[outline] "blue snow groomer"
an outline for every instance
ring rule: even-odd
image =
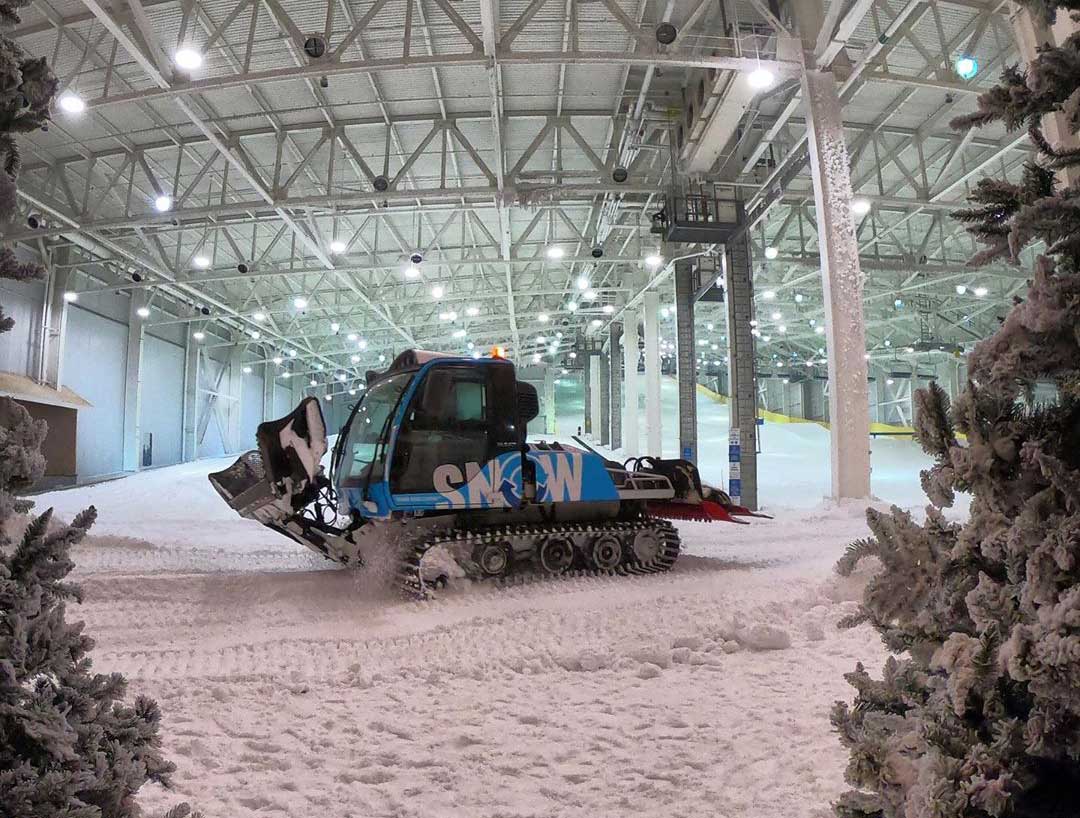
[[[669,570],[679,551],[679,535],[664,518],[730,519],[712,489],[702,488],[696,469],[688,462],[642,458],[620,466],[590,449],[527,441],[527,424],[539,414],[536,388],[517,379],[513,363],[498,357],[474,359],[412,350],[399,355],[384,373],[368,372],[367,386],[337,438],[327,478],[322,463],[328,445],[323,417],[317,398],[305,398],[290,416],[262,424],[257,431],[258,451],[248,452],[227,469],[209,476],[217,491],[243,516],[253,518],[331,559],[347,564],[363,563],[371,548],[400,549],[400,583],[411,593],[422,596],[453,577],[494,578],[525,571],[557,574],[575,569],[609,573],[644,573]]]

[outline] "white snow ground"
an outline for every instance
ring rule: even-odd
[[[775,428],[775,449],[767,437],[765,495],[778,519],[745,526],[681,523],[686,553],[667,576],[608,579],[576,578],[502,589],[464,588],[431,603],[410,603],[376,592],[358,573],[337,569],[257,524],[239,519],[216,497],[204,476],[229,461],[204,461],[36,498],[66,519],[90,502],[100,510],[94,535],[74,552],[87,600],[68,614],[84,618],[95,641],[95,669],[127,674],[131,691],[154,695],[162,706],[164,751],[178,765],[173,792],[148,785],[138,799],[149,812],[186,799],[214,818],[257,815],[458,818],[549,818],[553,816],[715,816],[757,818],[828,815],[828,804],[841,790],[845,755],[827,721],[832,701],[852,698],[842,676],[859,660],[876,669],[885,655],[869,627],[838,632],[834,622],[855,605],[859,582],[837,582],[830,569],[848,541],[866,532],[862,508],[821,504],[826,439],[809,427]],[[918,499],[914,444],[875,447],[875,473],[904,475],[904,498]],[[723,438],[716,404],[703,404],[702,428]]]

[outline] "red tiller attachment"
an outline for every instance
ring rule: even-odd
[[[651,514],[667,519],[713,522],[719,521],[740,524],[749,524],[745,521],[737,519],[723,506],[710,500],[704,500],[699,503],[692,503],[672,501],[652,501],[648,503],[648,509]]]

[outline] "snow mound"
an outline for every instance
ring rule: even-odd
[[[785,630],[777,626],[762,624],[755,624],[741,631],[738,635],[737,640],[743,647],[756,651],[784,650],[790,648],[792,644],[790,634]]]

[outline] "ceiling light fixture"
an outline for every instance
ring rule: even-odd
[[[178,50],[174,56],[174,62],[180,68],[186,71],[192,71],[198,69],[203,64],[203,57],[200,52],[190,47],[185,47]]]
[[[431,288],[431,296],[436,299],[441,299],[445,292],[443,286],[437,285]]]
[[[560,246],[552,246],[547,249],[546,254],[547,258],[554,261],[562,259],[565,255],[565,251]]]
[[[762,90],[771,86],[775,82],[775,77],[773,73],[767,69],[758,67],[748,75],[748,81],[751,87],[758,90]]]
[[[209,267],[211,263],[209,257],[198,255],[191,260],[194,267],[201,269],[205,269]]]
[[[307,298],[300,296],[294,298],[293,303],[294,307],[298,310],[304,310],[308,308],[309,302]]]
[[[764,251],[765,258],[769,260],[773,260],[777,258],[779,253],[778,249],[773,246],[767,246]]]
[[[341,254],[345,252],[347,248],[347,246],[345,242],[339,240],[335,240],[330,243],[330,249],[332,253],[337,254]]]
[[[86,102],[79,96],[71,91],[67,91],[60,96],[59,105],[65,112],[73,114],[80,114],[84,112],[86,108]]]
[[[171,196],[160,194],[155,198],[154,203],[155,209],[159,212],[167,212],[171,210],[173,202]]]
[[[869,200],[864,198],[856,198],[852,200],[850,207],[853,214],[860,216],[867,214],[871,208],[871,204]]]
[[[956,60],[954,65],[956,72],[962,79],[967,80],[974,78],[978,72],[979,65],[976,59],[968,56],[959,56]]]

